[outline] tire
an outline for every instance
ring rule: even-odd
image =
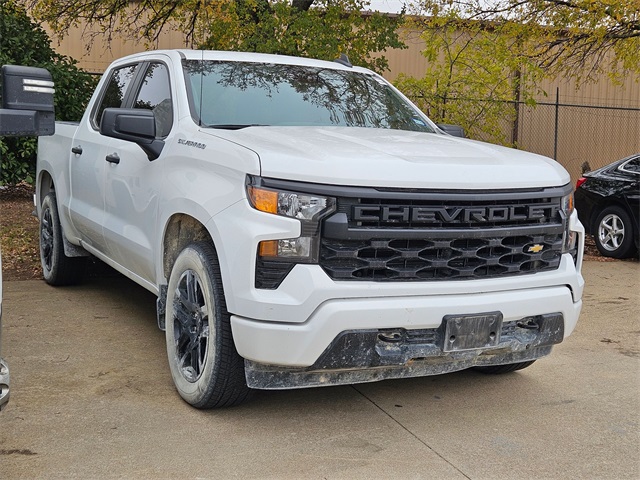
[[[52,192],[46,195],[42,203],[39,230],[39,246],[41,263],[44,279],[48,284],[56,286],[75,284],[81,279],[86,259],[82,257],[67,257],[64,252],[63,233],[59,218],[55,193]]]
[[[526,368],[535,363],[535,359],[531,361],[509,364],[500,365],[484,366],[474,367],[475,370],[485,374],[504,374],[509,373]]]
[[[226,306],[217,255],[211,244],[198,242],[188,245],[178,256],[172,268],[168,286],[166,309],[166,340],[168,359],[173,381],[181,397],[192,406],[202,409],[233,406],[243,402],[249,397],[251,390],[246,386],[244,361],[237,352],[233,341],[229,315]]]
[[[596,246],[602,255],[614,258],[625,258],[631,256],[635,249],[633,237],[633,226],[630,217],[626,211],[617,206],[611,206],[604,209],[598,216],[595,223],[595,233],[594,237]]]

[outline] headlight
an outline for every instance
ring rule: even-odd
[[[311,194],[273,189],[254,185],[247,185],[247,197],[251,205],[256,209],[263,212],[300,220],[302,236],[295,238],[288,238],[263,241],[258,244],[258,260],[291,262],[296,263],[316,263],[319,255],[319,222],[321,218],[332,212],[335,208],[335,199]]]
[[[250,185],[247,188],[249,200],[253,207],[261,211],[298,219],[301,220],[316,221],[325,213],[331,210],[334,204],[334,200],[330,198],[299,193],[273,190]]]
[[[565,218],[569,218],[573,212],[574,208],[574,198],[573,191],[572,193],[563,197],[561,201],[561,208],[565,215]]]
[[[312,261],[316,258],[313,254],[312,247],[314,242],[312,237],[300,237],[296,238],[264,241],[259,242],[258,253],[261,258],[275,260],[279,259],[284,260]]]

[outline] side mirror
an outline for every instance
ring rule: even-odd
[[[106,108],[103,112],[100,124],[100,134],[109,137],[133,142],[139,145],[145,152],[150,160],[154,160],[159,157],[164,145],[163,141],[156,138],[156,125],[154,113],[150,110],[142,109]]]
[[[0,109],[0,136],[36,136],[51,135],[55,134],[54,85],[50,73],[44,68],[29,67],[10,65],[6,65],[1,68],[2,84],[2,109]]]
[[[440,123],[442,124],[437,124],[438,127],[446,133],[453,136],[462,138],[466,138],[464,130],[462,127],[455,125],[448,124],[444,124]]]

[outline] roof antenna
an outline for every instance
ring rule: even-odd
[[[345,66],[352,68],[353,66],[349,59],[347,55],[343,53],[341,53],[339,58],[335,59],[334,62],[336,62]]]

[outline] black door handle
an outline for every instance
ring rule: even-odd
[[[71,152],[78,155],[81,155],[83,151],[82,147],[79,145],[76,147],[72,147]]]
[[[110,154],[105,157],[106,161],[111,163],[118,164],[120,163],[120,158],[117,153],[113,153],[111,154]]]

